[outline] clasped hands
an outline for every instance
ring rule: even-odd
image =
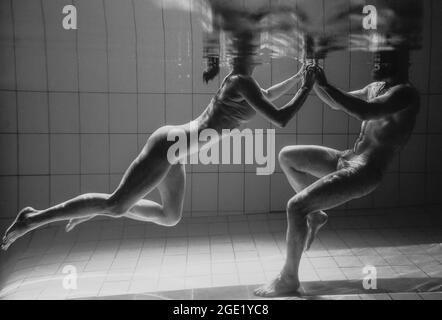
[[[315,83],[320,86],[324,86],[328,83],[323,69],[319,64],[315,63],[308,63],[303,65],[299,73],[302,78],[302,87],[304,87],[308,89],[312,89],[315,84]]]

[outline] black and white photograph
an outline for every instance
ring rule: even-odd
[[[442,27],[442,0],[0,0],[0,300],[169,300],[156,310],[169,319],[228,318],[243,316],[271,317],[280,302],[288,309],[305,300],[442,300]]]

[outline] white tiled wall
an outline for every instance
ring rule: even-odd
[[[202,29],[196,13],[163,10],[148,0],[5,0],[0,2],[0,195],[0,217],[13,218],[19,208],[29,204],[39,208],[65,200],[81,192],[110,192],[117,185],[122,174],[153,131],[164,124],[180,124],[194,118],[204,109],[219,85],[219,78],[207,85],[201,80],[204,67],[202,44]],[[413,54],[412,79],[422,94],[422,110],[414,133],[407,147],[393,164],[378,191],[368,197],[353,202],[340,209],[367,209],[442,203],[436,190],[441,189],[442,103],[442,63],[439,58],[442,53],[442,43],[439,39],[442,28],[442,2],[435,0],[425,1],[424,49]],[[255,167],[248,165],[187,166],[188,183],[185,207],[186,215],[201,216],[207,215],[256,213],[283,210],[292,192],[278,165],[274,176],[255,176]],[[343,114],[330,110],[313,94],[295,119],[285,129],[277,129],[277,152],[288,144],[320,144],[341,149],[350,148],[361,124]],[[370,55],[362,53],[338,52],[330,55],[324,63],[331,82],[346,90],[365,86],[370,79]],[[298,66],[290,59],[279,59],[258,67],[254,75],[263,87],[276,83],[297,71]],[[78,7],[79,27],[78,31],[67,31],[61,28],[62,7],[72,3]],[[312,12],[329,12],[333,0],[315,1],[300,1]],[[272,128],[269,123],[258,117],[249,124],[249,128]],[[277,104],[288,102],[294,91],[280,99]],[[246,6],[254,6],[258,1],[243,1]],[[150,197],[158,200],[158,193],[154,192]],[[195,5],[187,0],[188,7]]]

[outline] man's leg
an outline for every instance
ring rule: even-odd
[[[335,171],[336,171],[341,151],[320,146],[290,146],[282,149],[279,155],[279,163],[290,184],[297,194],[321,178]],[[328,217],[324,211],[318,211],[308,215],[307,219],[308,231],[305,249],[307,252],[313,242],[319,229],[326,224]]]
[[[307,235],[307,216],[312,213],[333,208],[343,204],[353,199],[362,197],[374,191],[380,182],[381,178],[379,173],[362,167],[358,168],[348,167],[326,176],[320,179],[293,197],[289,202],[287,208],[288,227],[287,236],[287,253],[286,262],[279,277],[268,284],[256,290],[255,293],[260,296],[264,296],[268,297],[295,292],[299,289],[298,268],[304,248]]]

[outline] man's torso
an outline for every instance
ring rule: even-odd
[[[362,123],[360,135],[354,146],[354,153],[358,155],[365,155],[369,161],[374,161],[383,166],[387,166],[393,156],[407,143],[415,125],[416,117],[419,107],[419,103],[418,99],[411,99],[415,101],[404,101],[405,107],[399,111],[378,119],[365,121]],[[384,82],[376,82],[368,86],[367,101],[371,101],[377,97],[387,93],[395,87],[386,88]],[[415,89],[408,85],[402,85],[401,90],[412,90],[414,97]]]

